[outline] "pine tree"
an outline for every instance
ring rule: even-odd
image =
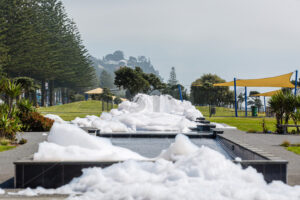
[[[100,75],[100,87],[103,88],[107,88],[112,89],[114,86],[113,81],[113,77],[105,70],[103,70]]]
[[[178,83],[176,76],[175,67],[172,67],[171,70],[168,82],[168,84],[172,85],[171,86],[179,84]]]
[[[48,83],[50,91],[50,104],[54,103],[52,101],[55,88],[67,88],[71,90],[81,91],[85,88],[93,86],[96,80],[95,71],[91,64],[89,56],[86,49],[83,44],[78,30],[75,23],[69,19],[60,0],[2,0],[0,3],[0,65],[10,77],[14,77],[25,76],[33,78],[41,84],[42,94],[42,106],[45,99],[45,83]]]

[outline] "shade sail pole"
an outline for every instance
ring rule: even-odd
[[[236,86],[236,78],[234,78],[234,87],[235,101],[235,117],[238,117],[237,106],[237,99]]]
[[[297,81],[298,77],[298,70],[296,70],[295,77],[295,89],[294,94],[296,97],[297,93],[297,83],[298,79]]]
[[[264,95],[264,109],[266,115],[266,97]]]
[[[245,87],[245,115],[247,118],[247,87]]]
[[[178,84],[179,93],[180,97],[180,100],[183,101],[182,93],[181,88],[182,87]]]

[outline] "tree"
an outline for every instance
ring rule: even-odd
[[[149,90],[150,86],[149,82],[143,78],[143,76],[136,70],[126,67],[121,67],[119,70],[115,71],[115,79],[114,84],[118,87],[120,88],[121,87],[128,90],[131,98],[140,92],[144,92],[148,90]]]
[[[263,105],[261,100],[259,96],[254,96],[252,95],[261,94],[257,91],[250,91],[249,95],[251,99],[251,100],[248,101],[248,104],[254,106],[258,107],[259,110],[262,106]]]
[[[114,87],[113,79],[111,75],[112,74],[110,74],[105,70],[104,69],[101,73],[100,78],[100,87],[103,88],[110,88],[110,89]]]
[[[175,85],[173,85],[167,84],[165,88],[162,91],[163,94],[167,94],[171,96],[176,99],[180,99],[180,94],[178,85],[180,86],[181,88],[182,97],[184,100],[188,100],[189,98],[188,93],[187,95],[187,90],[183,87],[185,86],[179,85],[181,84]]]
[[[32,78],[41,84],[42,94],[42,105],[44,105],[44,100],[46,99],[45,84],[48,83],[50,92],[50,105],[52,105],[55,87],[66,88],[78,91],[82,91],[83,89],[94,85],[96,80],[95,71],[91,64],[89,56],[83,44],[78,30],[74,22],[67,17],[61,1],[57,0],[29,0],[31,1],[19,0],[12,1],[8,0],[4,0],[0,2],[0,25],[4,25],[0,27],[0,64],[9,77],[17,77],[24,76]]]
[[[113,99],[112,94],[108,88],[103,88],[103,93],[102,93],[99,95],[100,99],[101,100],[107,102],[111,102]]]
[[[16,83],[21,85],[24,91],[25,95],[26,100],[28,98],[29,98],[30,93],[35,91],[36,87],[36,86],[33,79],[28,77],[16,77],[14,80]]]
[[[128,90],[129,94],[128,93],[128,98],[132,98],[134,96],[138,93],[147,93],[152,90],[159,89],[163,89],[165,86],[156,75],[152,74],[147,74],[143,72],[141,68],[137,67],[134,69],[127,67],[121,67],[119,70],[115,71],[115,79],[114,83],[117,87],[121,87]]]
[[[242,104],[245,100],[244,94],[245,95],[244,93],[240,93],[238,96],[238,102],[240,105],[240,110],[242,106]]]
[[[176,76],[175,67],[172,67],[171,70],[169,78],[168,83],[169,84],[173,86],[173,85],[177,85],[178,83]]]
[[[291,92],[287,90],[286,92],[282,92],[282,91],[272,96],[268,103],[271,109],[275,114],[276,120],[276,128],[278,133],[282,133],[283,132],[283,128],[282,126],[283,122],[287,125],[290,118],[293,120],[295,125],[297,125],[297,121],[299,120],[300,97],[298,96],[294,96]],[[299,129],[297,126],[297,130],[299,133]],[[295,109],[297,109],[297,112],[295,112]]]
[[[231,96],[227,93],[230,93],[229,88],[230,87],[214,87],[213,84],[218,83],[222,83],[226,81],[222,79],[219,76],[211,74],[205,74],[193,82],[191,88],[191,93],[192,99],[194,104],[203,105],[217,105],[215,106],[227,105],[232,100],[227,98]]]

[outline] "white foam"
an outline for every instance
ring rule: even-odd
[[[229,200],[295,200],[300,198],[300,187],[296,186],[292,187],[278,181],[267,184],[264,180],[262,175],[258,173],[252,168],[242,169],[242,167],[225,158],[222,154],[207,147],[203,146],[196,149],[192,148],[188,155],[177,157],[177,162],[172,162],[162,159],[160,159],[155,162],[149,162],[129,160],[103,169],[99,168],[94,168],[84,169],[81,177],[75,178],[68,184],[55,190],[34,190],[38,193],[58,193],[81,194],[78,196],[73,196],[69,199],[165,199],[180,200],[184,199],[191,200],[214,200],[216,199]]]
[[[60,124],[55,122],[50,131],[47,142],[43,142],[39,144],[38,152],[34,154],[34,160],[61,161],[92,161],[113,161],[133,159],[140,160],[146,160],[148,159],[136,153],[124,148],[112,145],[109,139],[93,136],[88,134],[83,130],[74,125],[68,124]]]
[[[213,122],[210,123],[216,125],[216,128],[227,129],[238,129],[236,127],[230,126],[226,124],[222,124]]]
[[[161,154],[156,158],[162,158],[166,160],[173,161],[175,161],[182,157],[182,156],[186,156],[191,154],[195,152],[199,149],[199,147],[195,145],[190,141],[188,137],[182,134],[178,134],[175,139],[175,142],[170,145],[167,149],[162,151]]]
[[[4,190],[0,188],[0,195],[3,194],[5,194],[5,191]]]
[[[44,116],[44,117],[54,120],[55,122],[62,123],[66,123],[60,116],[52,114],[48,114]]]
[[[122,102],[117,109],[113,109],[108,113],[102,113],[101,117],[93,116],[88,116],[84,118],[77,118],[71,123],[81,126],[92,127],[100,129],[101,132],[125,132],[148,131],[165,131],[188,132],[190,127],[196,127],[195,121],[197,117],[201,117],[203,116],[200,111],[195,108],[189,101],[184,101],[182,102],[167,95],[155,96],[151,96],[144,94],[137,94],[132,102],[128,101]]]

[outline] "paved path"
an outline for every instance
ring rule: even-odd
[[[27,133],[18,134],[17,136],[20,140],[20,138],[24,138],[28,140],[26,144],[18,146],[17,148],[10,150],[2,152],[0,152],[0,188],[11,188],[13,187],[14,167],[13,162],[18,160],[24,157],[26,157],[32,154],[38,150],[38,144],[43,141],[47,139],[48,132],[47,135],[43,135],[44,133],[42,132],[25,132]]]
[[[300,156],[292,152],[285,150],[284,147],[279,146],[285,139],[291,143],[300,143],[300,135],[286,135],[264,134],[259,134],[247,133],[237,130],[227,130],[224,132],[224,136],[229,139],[235,141],[237,140],[248,144],[265,151],[281,158],[288,161],[288,185],[300,185]]]

